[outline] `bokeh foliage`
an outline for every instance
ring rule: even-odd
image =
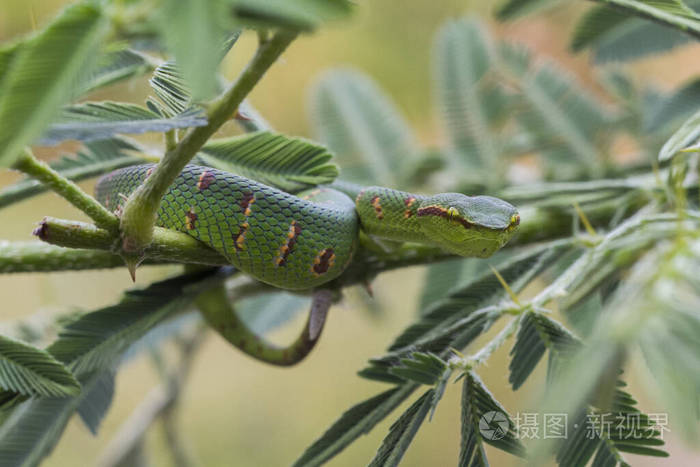
[[[389,345],[386,354],[372,359],[359,376],[393,386],[352,407],[300,455],[295,465],[321,465],[375,426],[423,386],[418,397],[395,420],[370,465],[398,465],[425,420],[431,417],[453,378],[463,383],[459,465],[488,465],[486,445],[538,461],[553,453],[559,465],[627,465],[626,453],[666,457],[660,430],[624,389],[625,366],[640,351],[659,399],[685,437],[696,442],[700,320],[698,147],[700,138],[700,83],[696,78],[669,93],[661,92],[616,66],[600,68],[598,85],[605,95],[588,89],[566,69],[519,44],[495,39],[482,21],[467,17],[449,21],[436,33],[432,56],[435,109],[447,138],[433,147],[422,147],[390,97],[371,78],[355,70],[339,69],[324,73],[312,90],[311,119],[319,144],[273,132],[251,107],[240,109],[239,122],[248,135],[209,141],[195,158],[198,163],[231,170],[291,192],[335,180],[339,170],[330,161],[333,152],[343,180],[415,190],[489,193],[518,204],[523,222],[520,234],[490,261],[493,271],[480,260],[452,260],[429,265],[418,317]],[[0,120],[13,123],[0,131],[0,162],[7,168],[25,144],[55,144],[66,139],[82,141],[81,150],[51,164],[64,177],[79,180],[159,157],[161,153],[124,136],[152,132],[172,134],[206,124],[206,101],[227,85],[216,71],[223,54],[233,47],[241,30],[254,29],[263,43],[272,30],[307,32],[352,12],[348,1],[213,0],[205,2],[155,2],[146,9],[134,1],[82,1],[65,9],[46,29],[0,48]],[[46,349],[39,348],[43,333],[19,341],[3,337],[0,349],[0,459],[3,465],[36,465],[51,451],[74,413],[95,433],[114,396],[114,373],[135,353],[151,351],[158,362],[159,347],[170,341],[181,347],[185,363],[204,327],[197,315],[189,313],[200,291],[223,283],[257,332],[264,333],[294,316],[305,300],[272,290],[257,290],[253,301],[247,296],[245,278],[226,267],[185,273],[126,294],[120,303],[53,323],[59,335]],[[699,38],[698,2],[609,0],[587,10],[572,33],[572,50],[590,49],[596,63],[639,58]],[[509,382],[516,392],[546,355],[547,368],[541,412],[569,413],[569,439],[522,444],[514,421],[478,374],[483,363],[505,343],[512,342]],[[150,76],[154,96],[141,104],[108,101],[72,103],[103,87],[136,76]],[[369,271],[369,277],[396,267],[447,259],[439,255],[410,260],[400,248],[378,259],[375,252],[360,252],[341,287],[357,283],[357,271]],[[504,2],[497,14],[503,20],[565,2],[514,0]],[[0,192],[0,208],[37,194],[43,188],[28,179]],[[616,433],[596,425],[590,438],[573,426],[605,412],[625,420]],[[17,262],[33,268],[24,245],[4,245],[2,271],[13,272]],[[507,429],[498,440],[484,436],[484,420],[492,411],[506,415]],[[622,137],[634,140],[635,162],[619,162],[615,143]],[[115,465],[142,454],[138,442],[113,460]],[[181,376],[163,371],[164,386],[176,388]],[[532,299],[520,298],[522,290],[543,283]]]

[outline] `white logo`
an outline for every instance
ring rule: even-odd
[[[509,430],[509,423],[505,414],[499,411],[489,411],[482,416],[479,421],[479,429],[483,438],[490,440],[499,440],[505,437]]]

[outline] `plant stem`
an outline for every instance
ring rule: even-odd
[[[36,179],[64,198],[87,215],[94,220],[97,225],[115,234],[118,232],[119,224],[118,218],[104,207],[92,197],[87,194],[77,185],[73,182],[65,178],[42,161],[37,160],[29,150],[25,149],[12,168],[14,168]]]
[[[153,241],[146,251],[148,258],[163,261],[210,265],[225,265],[230,263],[222,255],[190,236],[176,231],[155,227]],[[115,237],[107,231],[85,223],[45,217],[34,232],[42,241],[63,247],[78,248],[87,248],[101,250],[114,251]]]
[[[121,267],[123,266],[123,261],[119,256],[106,251],[68,249],[39,242],[18,242],[0,241],[0,273],[46,272],[51,271],[86,270]]]
[[[700,40],[700,21],[676,15],[642,2],[631,0],[591,0],[618,10],[638,16],[678,30],[695,38]]]
[[[685,211],[682,216],[672,213],[636,215],[607,234],[603,240],[580,257],[570,266],[554,281],[547,287],[535,296],[530,302],[533,307],[540,308],[553,299],[567,293],[570,286],[580,277],[586,277],[585,270],[593,264],[599,264],[606,259],[608,254],[612,251],[612,243],[648,225],[658,223],[666,223],[671,227],[667,230],[661,229],[660,233],[662,237],[676,235],[678,223],[685,219],[696,222],[690,227],[696,229],[700,219],[700,213]],[[650,237],[640,248],[644,247],[649,242],[657,239]]]
[[[486,361],[494,351],[501,347],[516,331],[521,320],[522,314],[510,320],[502,330],[490,341],[468,360],[469,360],[472,367],[480,365]]]
[[[216,131],[233,116],[243,100],[297,35],[293,32],[280,31],[270,40],[261,44],[252,60],[229,89],[209,107],[207,125],[191,129],[173,149],[168,151],[153,172],[131,196],[124,207],[121,219],[122,248],[126,253],[140,255],[153,239],[153,228],[163,195],[188,162]]]

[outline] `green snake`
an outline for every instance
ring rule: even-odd
[[[359,189],[343,188],[343,192],[330,187],[321,187],[293,195],[234,174],[208,167],[188,165],[176,179],[163,198],[158,214],[158,226],[183,232],[199,240],[220,253],[239,269],[261,281],[280,288],[293,290],[313,288],[337,278],[349,264],[358,245],[360,229],[371,237],[404,242],[416,242],[438,246],[460,256],[488,257],[504,245],[515,232],[520,220],[516,208],[499,198],[448,193],[426,196],[376,186]],[[129,195],[150,175],[154,165],[139,165],[121,169],[101,177],[96,188],[96,197],[104,206],[118,214]]]

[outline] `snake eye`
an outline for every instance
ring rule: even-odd
[[[450,206],[447,210],[448,219],[452,220],[459,216],[459,211],[454,207]]]

